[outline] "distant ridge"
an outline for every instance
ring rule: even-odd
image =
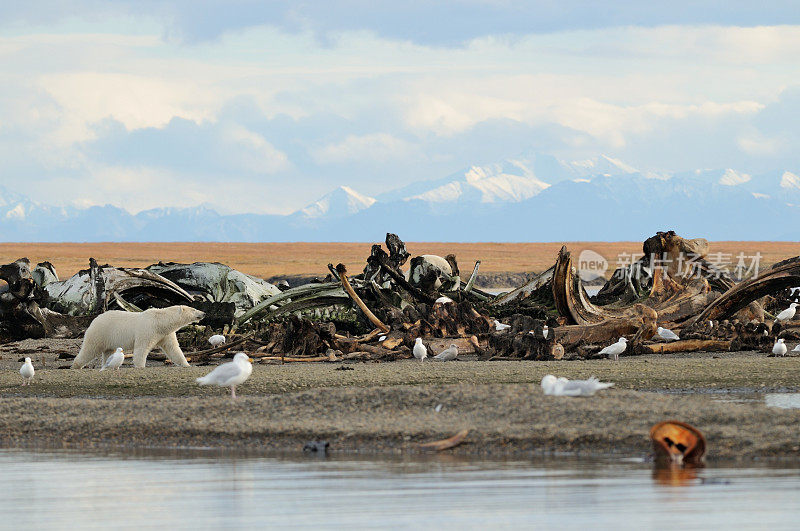
[[[668,229],[716,240],[757,240],[796,241],[800,232],[800,180],[797,171],[784,169],[753,175],[730,168],[673,173],[642,172],[620,160],[603,155],[581,161],[563,161],[548,154],[530,153],[483,165],[473,165],[441,179],[424,180],[371,197],[342,185],[290,215],[235,214],[223,216],[207,206],[150,209],[134,215],[117,206],[64,207],[41,204],[0,185],[0,241],[242,241],[380,241],[388,230],[410,241],[601,241],[638,240],[659,230]]]

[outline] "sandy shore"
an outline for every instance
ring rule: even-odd
[[[697,425],[709,439],[709,459],[785,457],[800,457],[800,411],[769,408],[761,401],[727,402],[725,391],[752,393],[797,391],[800,386],[800,360],[796,358],[768,358],[758,353],[702,354],[568,362],[491,362],[461,361],[443,364],[411,361],[388,363],[256,365],[251,379],[239,389],[240,399],[233,404],[222,389],[196,386],[193,379],[209,371],[210,367],[175,368],[156,365],[140,370],[126,367],[117,372],[59,370],[67,361],[55,361],[54,351],[77,349],[77,342],[27,342],[0,346],[0,444],[6,446],[84,446],[261,448],[267,450],[299,450],[307,440],[328,440],[335,451],[362,452],[415,452],[420,442],[445,438],[466,427],[471,430],[466,443],[451,452],[497,456],[555,452],[641,456],[649,452],[648,429],[654,423],[671,417]],[[538,383],[546,373],[575,378],[593,375],[616,383],[616,387],[591,399],[544,397]],[[33,386],[21,387],[17,358],[29,354],[38,368]],[[46,368],[41,370],[36,354],[44,352]]]

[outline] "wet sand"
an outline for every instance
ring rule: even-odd
[[[696,354],[623,358],[618,362],[607,360],[536,362],[454,362],[334,363],[255,365],[252,377],[238,389],[240,399],[232,403],[226,389],[197,386],[193,379],[210,371],[210,367],[173,368],[157,362],[144,370],[125,367],[118,371],[64,370],[67,360],[54,361],[54,351],[76,351],[80,341],[30,342],[0,346],[0,444],[5,446],[112,447],[202,447],[298,451],[309,440],[328,440],[334,452],[417,452],[419,443],[447,437],[464,428],[471,429],[466,443],[450,452],[496,456],[559,452],[639,456],[649,453],[648,428],[656,422],[672,418],[692,423],[704,432],[709,442],[709,459],[797,458],[800,454],[800,410],[769,408],[761,401],[738,403],[720,400],[726,391],[754,393],[800,391],[800,358],[768,358],[759,353]],[[595,375],[617,386],[592,398],[544,397],[538,382],[549,373],[576,379]],[[31,355],[37,370],[33,386],[21,387],[17,358]],[[38,353],[44,353],[47,368],[41,369]]]

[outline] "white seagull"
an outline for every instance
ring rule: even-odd
[[[569,380],[565,378],[557,378],[552,375],[546,375],[541,382],[542,389],[545,395],[560,396],[577,396],[584,397],[593,396],[596,392],[613,386],[613,383],[608,383],[600,382],[596,377],[592,377],[586,380]]]
[[[413,349],[413,353],[414,357],[419,359],[422,363],[427,356],[427,350],[422,342],[422,338],[418,337],[415,342]]]
[[[100,371],[108,369],[114,369],[118,370],[123,363],[124,359],[124,353],[122,348],[118,347],[114,353],[107,359],[100,369]]]
[[[456,359],[458,354],[458,348],[456,344],[451,344],[450,347],[444,350],[432,358],[435,360],[442,361],[451,361]]]
[[[235,355],[232,362],[228,362],[220,365],[207,375],[196,379],[200,385],[217,385],[221,387],[231,387],[231,399],[236,399],[235,389],[237,385],[241,384],[247,380],[252,372],[252,360],[247,354],[240,352]]]
[[[671,330],[660,327],[657,327],[657,334],[663,339],[667,341],[673,341],[678,340],[681,338]]]
[[[543,328],[543,336],[545,339],[549,336],[548,335],[549,330],[547,325],[544,325]]]
[[[454,301],[450,298],[446,296],[442,296],[437,299],[436,299],[435,303],[444,304],[450,303]]]
[[[781,312],[776,316],[776,320],[780,322],[784,321],[788,321],[794,318],[796,312],[796,308],[798,305],[798,303],[791,303],[789,307]]]
[[[19,371],[23,379],[23,386],[30,384],[34,376],[35,372],[34,368],[29,357],[26,357],[24,362]]]
[[[208,341],[212,346],[213,347],[217,347],[221,345],[226,343],[226,339],[224,335],[216,334],[217,335],[212,335],[208,340]]]
[[[773,347],[772,352],[777,356],[785,356],[787,352],[787,348],[784,342],[785,340],[782,338],[777,340]]]
[[[627,339],[621,336],[617,342],[604,348],[600,352],[601,355],[607,355],[610,359],[612,356],[614,360],[618,360],[619,355],[625,351],[627,347]]]
[[[800,344],[796,345],[792,351],[793,352],[800,352]]]
[[[494,322],[497,331],[502,331],[511,328],[511,326],[500,322],[499,320],[495,319]]]

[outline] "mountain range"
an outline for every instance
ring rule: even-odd
[[[237,214],[223,216],[207,206],[151,209],[134,214],[113,205],[85,207],[44,205],[0,185],[0,241],[242,241],[381,241],[386,232],[394,232],[409,241],[596,241],[641,240],[659,230],[673,229],[684,235],[719,240],[797,240],[800,221],[800,175],[786,169],[752,175],[732,169],[700,170],[676,173],[645,173],[619,160],[604,155],[581,161],[565,161],[546,154],[534,153],[466,169],[440,179],[424,180],[371,197],[343,185],[290,215]]]

